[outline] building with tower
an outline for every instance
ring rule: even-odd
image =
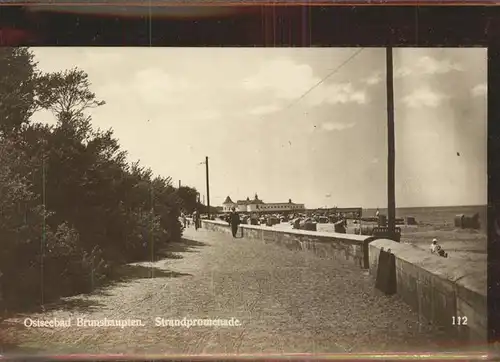
[[[250,199],[248,196],[246,200],[237,200],[235,203],[228,195],[223,204],[223,212],[231,212],[233,207],[239,212],[248,213],[255,212],[270,213],[293,212],[301,212],[305,210],[304,204],[293,203],[290,198],[288,202],[282,203],[266,203],[262,200],[259,199],[257,194],[255,194],[254,198]]]

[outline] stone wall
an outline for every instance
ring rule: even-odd
[[[209,220],[202,220],[202,228],[209,229],[207,230],[222,232],[226,233],[231,234],[231,229],[228,223],[223,221],[221,221],[215,220],[217,221]]]
[[[429,322],[439,326],[456,338],[473,343],[487,343],[487,298],[486,265],[480,270],[465,263],[461,259],[443,258],[409,244],[399,243],[390,240],[380,239],[371,242],[369,246],[370,274],[376,278],[378,263],[378,259],[381,248],[388,249],[395,255],[396,263],[397,294],[414,310],[419,314],[423,322]],[[453,325],[453,318],[457,319],[467,317],[467,325],[461,326]]]
[[[371,276],[375,277],[377,273],[379,253],[382,247],[386,250],[390,249],[395,256],[396,266],[397,293],[420,317],[423,323],[432,323],[442,327],[450,335],[463,341],[478,344],[487,342],[487,300],[486,265],[480,270],[465,263],[461,259],[443,258],[410,244],[399,243],[389,240],[357,235],[328,233],[299,230],[279,230],[264,226],[241,225],[238,231],[238,237],[276,243],[293,250],[306,250],[314,253],[318,256],[346,260],[363,268],[369,268]],[[202,227],[216,232],[231,233],[230,227],[227,222],[202,220]],[[467,317],[467,325],[460,326],[452,324],[454,319]]]
[[[252,239],[276,243],[292,250],[307,250],[321,257],[327,257],[338,259],[346,260],[365,269],[369,268],[368,246],[369,242],[374,240],[374,237],[346,234],[328,233],[300,230],[279,230],[265,226],[246,225],[244,224],[239,226],[238,237],[242,236],[248,239]],[[230,233],[231,231],[228,223],[221,221],[216,221],[202,220],[202,227],[210,230],[219,232]]]

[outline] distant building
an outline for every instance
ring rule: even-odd
[[[223,203],[223,212],[228,212],[232,211],[232,207],[237,208],[238,206],[237,204],[233,202],[229,196],[227,196],[227,197]]]
[[[291,199],[285,203],[266,203],[259,199],[257,193],[252,201],[248,196],[246,200],[239,200],[234,203],[228,195],[223,204],[223,212],[230,212],[233,207],[239,212],[262,212],[266,213],[277,212],[286,212],[295,211],[299,212],[305,210],[304,204],[293,203]]]

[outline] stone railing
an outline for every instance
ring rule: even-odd
[[[281,230],[266,226],[259,226],[242,224],[239,228],[238,233],[238,237],[242,236],[248,239],[254,239],[276,243],[293,250],[307,250],[313,252],[319,256],[345,260],[366,269],[369,267],[368,244],[376,238],[373,237],[348,234],[330,233],[301,230]],[[232,232],[227,222],[221,221],[202,220],[202,227],[214,231],[228,233]]]
[[[377,273],[379,256],[381,248],[388,249],[395,255],[396,267],[397,293],[413,310],[417,311],[422,320],[442,327],[461,340],[477,343],[487,343],[487,299],[486,262],[483,268],[465,263],[461,259],[443,258],[409,244],[398,243],[391,240],[380,239],[371,242],[369,246],[370,274],[375,277]]]

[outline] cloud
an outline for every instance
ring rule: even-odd
[[[408,95],[403,98],[403,102],[408,106],[413,108],[424,107],[436,107],[440,105],[443,101],[449,98],[449,97],[443,94],[435,92],[429,88],[419,88],[414,91]]]
[[[172,102],[174,98],[180,94],[195,88],[195,86],[184,80],[182,78],[171,75],[161,69],[155,68],[149,68],[136,73],[134,81],[130,83],[134,86],[137,93],[145,103],[161,104],[165,102]]]
[[[274,92],[277,98],[291,100],[300,97],[303,93],[316,84],[320,80],[314,77],[312,68],[306,64],[299,64],[287,59],[278,59],[265,62],[256,74],[243,80],[243,88],[249,91],[263,91],[265,90]]]
[[[37,47],[32,49],[38,63],[38,68],[46,72],[56,72],[71,68],[75,66],[88,72],[93,72],[97,71],[104,74],[109,74],[109,68],[122,63],[123,55],[116,51],[116,48],[84,47],[71,47],[70,49],[66,47]],[[68,61],[68,57],[77,60]]]
[[[463,71],[463,68],[459,64],[446,59],[438,60],[429,56],[424,56],[419,58],[415,61],[413,65],[409,66],[403,66],[396,69],[394,73],[394,77],[403,77],[411,75],[424,75],[445,74],[454,71]]]
[[[82,61],[86,66],[95,67],[100,67],[114,65],[119,64],[123,60],[123,56],[113,48],[78,48],[77,51],[82,51]]]
[[[367,103],[367,96],[365,90],[356,90],[350,83],[348,84],[335,85],[327,87],[327,94],[331,94],[327,98],[327,103],[346,103],[351,102],[361,104]]]
[[[379,72],[377,72],[364,79],[364,82],[368,85],[375,85],[381,82],[382,80],[382,74]]]
[[[140,114],[146,118],[170,117],[190,121],[211,121],[221,117],[221,113],[216,109],[217,105],[200,103],[198,99],[203,99],[203,89],[198,85],[176,75],[172,75],[161,69],[155,68],[148,68],[134,73],[128,78],[106,83],[96,89],[96,93],[105,95],[107,106],[128,114]]]
[[[311,67],[306,64],[299,64],[287,59],[278,59],[268,61],[262,65],[258,72],[252,76],[245,78],[242,84],[243,89],[249,92],[269,92],[273,93],[273,97],[287,101],[295,101],[320,82],[321,78],[315,76]],[[353,103],[364,104],[368,101],[365,90],[355,89],[351,83],[335,83],[326,81],[315,88],[301,101],[312,106],[316,106],[324,103],[335,104]]]
[[[354,127],[356,125],[353,123],[344,123],[330,122],[326,122],[321,125],[321,127],[322,129],[328,131],[340,131]]]
[[[476,97],[485,96],[487,93],[487,84],[485,83],[481,84],[479,84],[474,87],[471,91],[472,95]]]
[[[355,89],[351,83],[341,83],[339,84],[330,84],[322,85],[317,88],[317,92],[313,93],[311,92],[307,101],[310,105],[316,106],[324,103],[333,104],[344,104],[348,103],[367,104],[368,99],[365,91]]]
[[[249,114],[258,116],[267,114],[274,113],[282,109],[283,108],[277,105],[265,105],[263,106],[258,106],[248,111]]]
[[[157,68],[148,68],[139,71],[132,75],[130,78],[113,82],[109,82],[100,87],[95,91],[99,94],[105,94],[109,98],[134,99],[135,102],[147,105],[162,105],[175,104],[185,100],[186,93],[192,92],[198,89],[196,85],[187,81],[179,76],[172,75],[161,69]]]

